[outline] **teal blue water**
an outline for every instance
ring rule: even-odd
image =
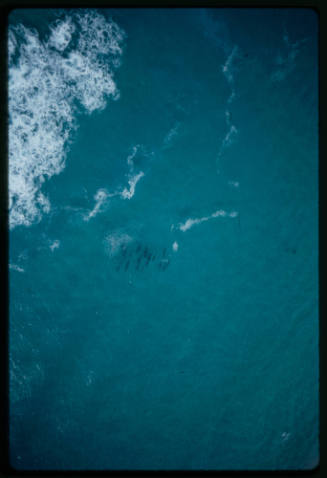
[[[15,92],[10,127],[17,137],[26,114],[33,123],[20,143],[10,139],[13,197],[10,236],[10,453],[12,466],[19,469],[144,469],[289,470],[314,468],[319,462],[318,269],[318,77],[317,16],[311,9],[117,9],[92,12],[99,26],[116,24],[121,34],[119,60],[106,69],[112,54],[102,57],[93,22],[83,26],[75,11],[15,10],[10,18],[14,49],[9,85]],[[77,57],[82,45],[67,34],[68,47],[57,29],[49,41],[55,20],[88,42],[81,54],[89,68],[63,73],[70,50]],[[105,91],[105,80],[113,79],[119,95]],[[85,106],[104,91],[100,107]],[[61,147],[60,132],[63,123],[69,132]],[[42,210],[39,190],[51,204]],[[58,107],[54,123],[45,116]],[[51,168],[58,161],[61,165],[55,174]],[[25,35],[16,25],[25,25]],[[39,86],[49,74],[49,83]]]

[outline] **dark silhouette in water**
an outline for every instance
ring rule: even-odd
[[[116,259],[114,265],[117,272],[124,269],[126,271],[131,267],[136,268],[133,270],[139,271],[143,270],[151,264],[156,264],[159,270],[165,271],[170,263],[170,256],[168,253],[168,248],[164,247],[155,254],[151,250],[148,246],[145,246],[138,242],[137,244],[131,247],[125,244],[120,244],[120,253]]]
[[[293,254],[296,254],[296,248],[292,247],[293,248],[287,248],[287,252],[289,252]]]
[[[170,259],[161,259],[159,262],[158,266],[159,268],[160,269],[164,271],[168,266],[170,261],[168,260]]]
[[[286,246],[285,249],[286,252],[289,253],[296,254],[297,250],[295,247]]]

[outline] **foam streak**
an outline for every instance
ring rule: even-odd
[[[108,21],[100,14],[92,10],[86,12],[69,15],[50,26],[50,32],[47,38],[41,38],[36,30],[30,29],[21,24],[9,27],[8,44],[9,64],[9,211],[10,228],[20,225],[28,226],[40,220],[43,213],[50,212],[50,201],[41,192],[42,185],[45,180],[63,171],[69,142],[72,138],[72,133],[77,127],[76,114],[77,110],[89,113],[106,107],[108,97],[118,98],[118,91],[113,78],[113,69],[118,67],[122,51],[121,45],[125,34],[113,21]]]
[[[200,224],[209,220],[213,218],[222,217],[228,217],[233,218],[238,216],[238,212],[237,211],[233,211],[229,213],[223,210],[217,210],[209,216],[205,216],[200,218],[191,218],[187,219],[185,223],[181,223],[178,225],[180,230],[184,232],[188,230],[195,225]]]

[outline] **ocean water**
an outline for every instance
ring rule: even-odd
[[[13,10],[9,20],[9,94],[10,294],[9,336],[10,370],[10,462],[19,470],[143,469],[190,470],[279,470],[310,469],[319,463],[318,263],[318,19],[311,9],[139,9],[87,10]]]

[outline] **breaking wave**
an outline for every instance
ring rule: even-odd
[[[9,27],[8,42],[9,68],[9,222],[10,228],[20,225],[28,226],[40,220],[43,213],[50,212],[50,201],[41,191],[43,182],[64,169],[68,143],[72,138],[72,133],[77,127],[76,114],[79,110],[88,114],[106,107],[108,97],[117,100],[119,93],[113,78],[113,70],[119,66],[125,33],[118,25],[94,10],[89,10],[81,13],[70,14],[50,25],[50,32],[46,38],[40,38],[39,33],[21,24]]]

